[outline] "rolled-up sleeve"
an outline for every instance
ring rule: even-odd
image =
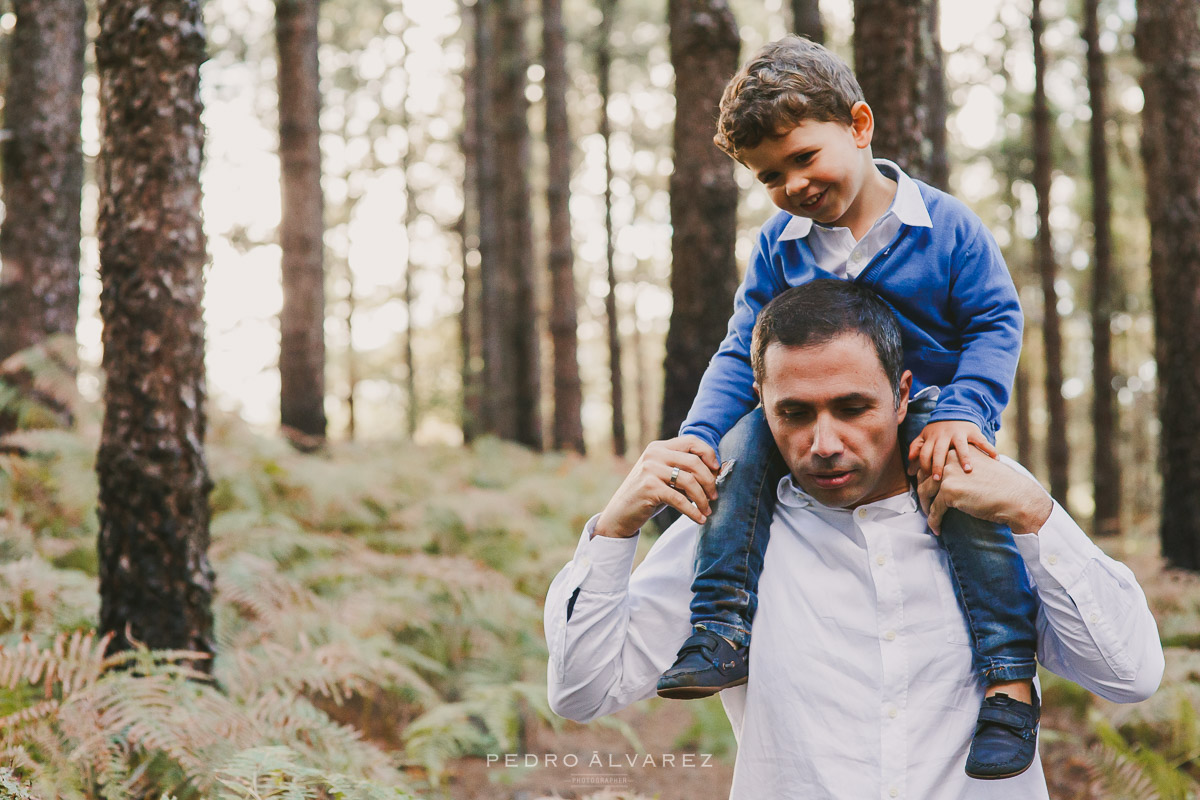
[[[595,517],[586,526],[572,560],[557,574],[547,594],[544,620],[549,652],[548,691],[550,708],[560,716],[583,722],[611,713],[654,694],[658,677],[670,664],[690,630],[692,562],[697,532],[696,525],[684,517],[660,537],[631,578],[630,572],[637,548],[637,538],[619,539],[592,536]]]
[[[1164,667],[1163,653],[1157,627],[1140,586],[1129,569],[1099,549],[1056,502],[1050,517],[1038,533],[1015,536],[1015,540],[1036,587],[1040,602],[1038,622],[1040,660],[1049,670],[1071,680],[1109,700],[1120,703],[1138,702],[1152,695],[1161,681]]]

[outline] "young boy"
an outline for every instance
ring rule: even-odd
[[[678,698],[702,697],[747,680],[750,631],[778,482],[786,471],[756,400],[749,357],[750,335],[758,311],[786,288],[816,279],[849,279],[871,287],[893,307],[901,324],[906,368],[914,372],[913,397],[900,433],[910,466],[939,478],[950,449],[968,471],[972,445],[994,458],[994,437],[1016,370],[1023,322],[1016,292],[998,249],[982,222],[959,201],[904,174],[894,163],[872,160],[873,115],[849,66],[820,45],[792,36],[766,46],[733,77],[721,100],[716,144],[753,172],[782,211],[764,225],[736,302],[728,334],[706,372],[681,433],[695,436],[721,452],[720,499],[701,532],[691,606],[694,631],[658,684],[659,695]],[[1039,704],[1031,683],[1036,669],[1036,603],[1010,530],[950,511],[939,532],[971,633],[975,667],[987,689],[965,770],[971,777],[1008,778],[1026,770],[1035,755]],[[831,473],[817,477],[834,488],[854,475]]]

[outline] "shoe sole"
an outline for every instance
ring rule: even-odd
[[[699,699],[716,694],[723,690],[747,683],[748,677],[744,677],[719,687],[705,686],[677,687],[657,690],[658,696],[668,699]]]
[[[1013,772],[1000,775],[996,775],[974,774],[969,771],[966,771],[967,776],[975,779],[984,780],[999,780],[1006,779],[1018,776],[1022,774],[1032,766],[1032,762],[1020,770]]]

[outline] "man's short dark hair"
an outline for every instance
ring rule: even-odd
[[[762,387],[765,370],[764,361],[767,348],[774,343],[790,347],[805,347],[823,344],[847,333],[857,333],[871,340],[898,403],[900,379],[903,373],[903,355],[899,325],[889,305],[871,290],[853,282],[837,279],[821,279],[788,289],[775,298],[760,312],[753,330],[751,349],[751,363],[755,379]]]
[[[849,66],[839,57],[821,45],[791,34],[764,46],[740,68],[725,88],[720,104],[715,145],[739,161],[745,150],[757,147],[765,138],[784,135],[803,121],[853,123],[852,106],[865,99],[862,90]]]

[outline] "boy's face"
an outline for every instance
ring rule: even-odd
[[[741,160],[767,189],[773,203],[778,207],[796,216],[806,217],[828,226],[848,227],[857,232],[862,223],[873,224],[874,220],[859,219],[867,215],[860,197],[872,163],[869,150],[873,131],[873,117],[869,106],[860,100],[852,109],[853,124],[804,120],[783,135],[764,139],[760,144],[741,153]]]

